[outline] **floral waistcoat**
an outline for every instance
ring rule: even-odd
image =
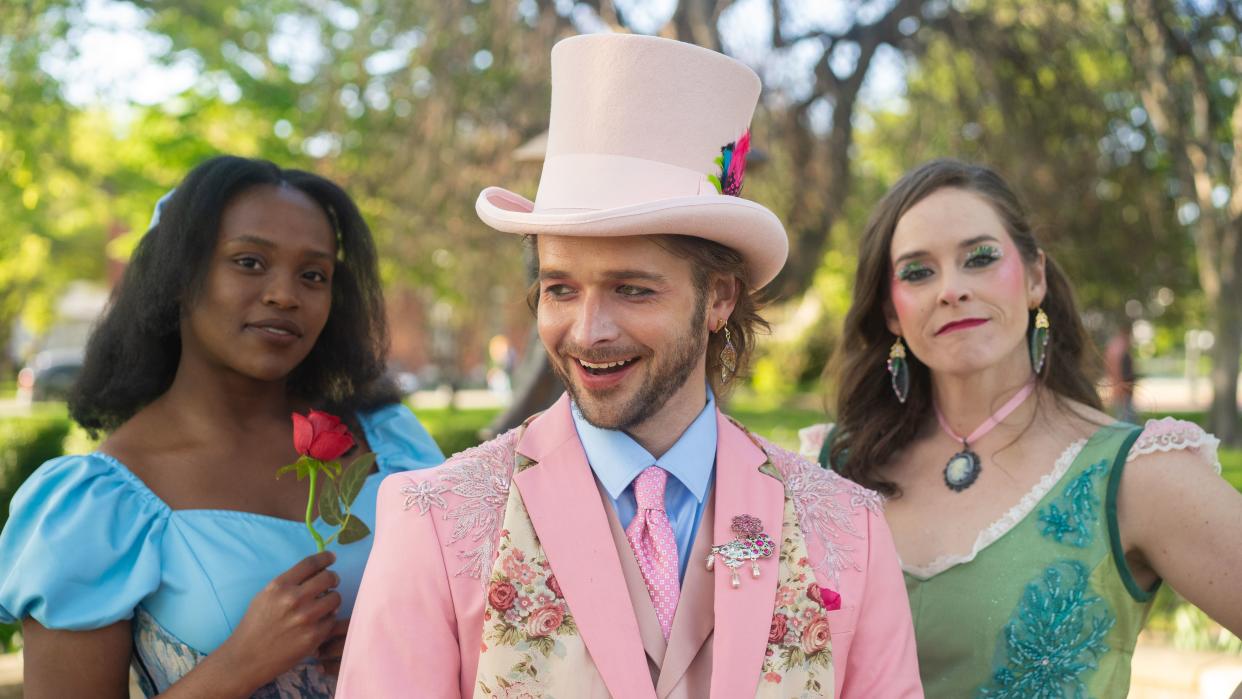
[[[424,515],[437,508],[454,524],[446,545],[453,546],[462,565],[453,575],[479,578],[484,592],[482,644],[476,677],[475,697],[572,697],[584,671],[594,671],[594,665],[552,567],[544,553],[518,488],[511,488],[513,476],[535,463],[515,451],[522,428],[517,429],[452,458],[437,479],[404,487],[405,509],[416,507]],[[768,458],[760,472],[783,483],[784,505],[780,532],[777,593],[756,695],[763,698],[833,696],[834,674],[828,612],[841,607],[841,597],[826,585],[838,586],[843,569],[859,569],[854,547],[841,536],[862,537],[851,521],[856,507],[878,512],[882,502],[877,494],[808,464],[805,460],[746,432]],[[803,534],[814,537],[824,556],[813,568]],[[451,506],[442,496],[450,491],[462,499]],[[700,525],[700,536],[710,536],[711,523]],[[815,567],[829,577],[817,582]]]

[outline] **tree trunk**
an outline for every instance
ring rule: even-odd
[[[1209,428],[1224,444],[1237,446],[1242,440],[1242,432],[1240,428],[1237,396],[1240,361],[1242,354],[1242,312],[1237,301],[1239,291],[1235,291],[1232,299],[1227,297],[1216,304],[1214,333],[1216,337],[1211,353],[1212,362],[1211,377],[1213,396],[1208,417]]]

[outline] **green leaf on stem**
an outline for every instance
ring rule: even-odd
[[[308,456],[303,455],[294,463],[283,466],[276,471],[276,477],[280,478],[284,473],[295,472],[299,481],[309,477],[310,471],[314,469],[318,463],[317,461]]]
[[[347,506],[354,502],[364,485],[366,478],[370,473],[376,459],[374,452],[368,452],[361,455],[354,460],[345,472],[340,481],[340,493],[342,499]]]
[[[362,520],[355,516],[349,516],[339,535],[338,540],[341,545],[352,543],[362,539],[371,534],[369,527]]]
[[[340,526],[344,518],[341,512],[339,492],[335,482],[326,478],[319,483],[318,504],[320,518],[327,524],[334,526]]]

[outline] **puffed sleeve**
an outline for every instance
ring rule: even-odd
[[[817,462],[826,439],[835,427],[835,423],[818,423],[798,430],[799,442],[799,454],[806,458]]]
[[[445,458],[434,440],[409,408],[403,404],[390,404],[378,410],[359,416],[371,450],[376,453],[379,470],[386,475],[399,472],[428,468],[443,463]]]
[[[1169,417],[1159,419],[1151,419],[1146,422],[1143,430],[1128,454],[1127,461],[1132,461],[1139,457],[1149,454],[1184,450],[1196,453],[1219,475],[1222,469],[1218,454],[1220,440],[1194,423]]]
[[[17,491],[10,504],[10,516],[0,538],[0,623],[31,617],[50,629],[85,630],[100,628],[131,617],[139,603],[159,586],[161,578],[161,544],[170,514],[168,508],[127,469],[102,454],[60,457],[43,464]]]

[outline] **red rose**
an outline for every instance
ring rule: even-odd
[[[820,586],[816,583],[811,583],[807,589],[807,597],[812,600],[821,605],[823,604],[822,594]]]
[[[543,637],[551,635],[563,623],[564,613],[559,604],[552,604],[536,610],[529,615],[526,622],[526,634],[531,637]]]
[[[563,597],[561,589],[555,575],[550,575],[546,581],[546,585],[553,594],[558,597]]]
[[[787,629],[787,621],[785,616],[781,614],[777,614],[772,617],[770,628],[768,642],[772,644],[779,644],[785,636]]]
[[[827,649],[830,639],[830,632],[827,620],[822,616],[816,616],[803,630],[800,641],[803,653],[807,656],[814,655]]]
[[[354,446],[354,440],[348,429],[338,417],[324,412],[312,410],[307,417],[297,413],[292,414],[295,448],[299,454],[325,462],[336,460]]]
[[[503,612],[512,608],[517,596],[517,592],[513,585],[506,581],[494,581],[489,584],[487,596],[489,604],[496,609]]]

